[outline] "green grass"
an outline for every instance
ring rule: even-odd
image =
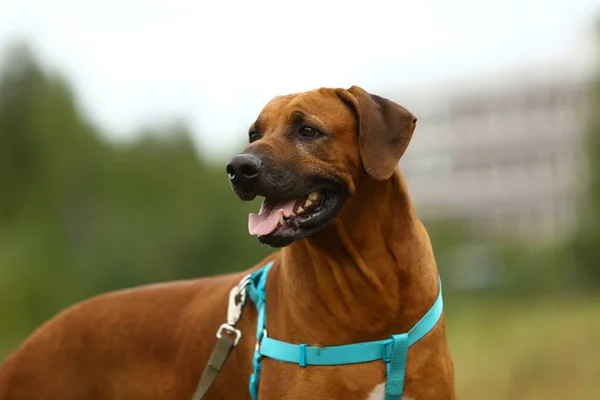
[[[458,398],[464,400],[535,400],[579,400],[600,399],[600,296],[582,297],[577,298],[513,299],[509,300],[485,299],[477,298],[472,301],[448,298],[446,318],[450,345],[454,360]]]

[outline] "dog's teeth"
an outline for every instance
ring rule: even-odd
[[[304,213],[305,210],[301,207],[300,206],[297,210],[297,214],[301,214]]]
[[[296,217],[296,215],[293,211],[290,215],[290,217]]]
[[[311,205],[312,205],[313,202],[310,200],[306,200],[305,204],[304,202],[304,207],[307,208]]]
[[[315,192],[311,192],[308,196],[308,199],[312,201],[318,200],[319,194],[317,191],[313,191]]]
[[[283,225],[284,225],[284,219],[283,215],[281,215],[279,221],[280,224]]]

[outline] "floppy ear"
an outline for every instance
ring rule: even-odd
[[[380,180],[388,179],[392,176],[401,157],[408,145],[416,125],[417,118],[403,107],[382,97],[370,94],[358,86],[352,86],[349,90],[338,89],[337,93],[345,102],[352,106],[357,116],[359,151],[365,171],[374,178]]]

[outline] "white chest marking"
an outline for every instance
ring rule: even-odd
[[[375,386],[375,388],[371,392],[368,397],[367,400],[384,400],[385,390],[385,383],[381,383],[381,384]]]
[[[385,394],[385,382],[375,386],[375,388],[371,392],[366,400],[384,400]],[[402,396],[402,400],[415,400],[404,396]]]

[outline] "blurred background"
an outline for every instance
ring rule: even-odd
[[[525,0],[386,2],[242,2],[142,1],[0,0],[0,361],[36,327],[67,306],[98,293],[153,282],[189,278],[246,269],[271,251],[247,234],[247,213],[258,209],[258,203],[243,204],[230,192],[224,162],[244,146],[247,128],[270,97],[323,86],[348,87],[354,84],[403,104],[420,118],[418,128],[401,164],[419,214],[430,233],[445,286],[447,327],[455,364],[458,394],[461,399],[596,399],[600,390],[600,116],[600,70],[597,60],[600,0]]]

